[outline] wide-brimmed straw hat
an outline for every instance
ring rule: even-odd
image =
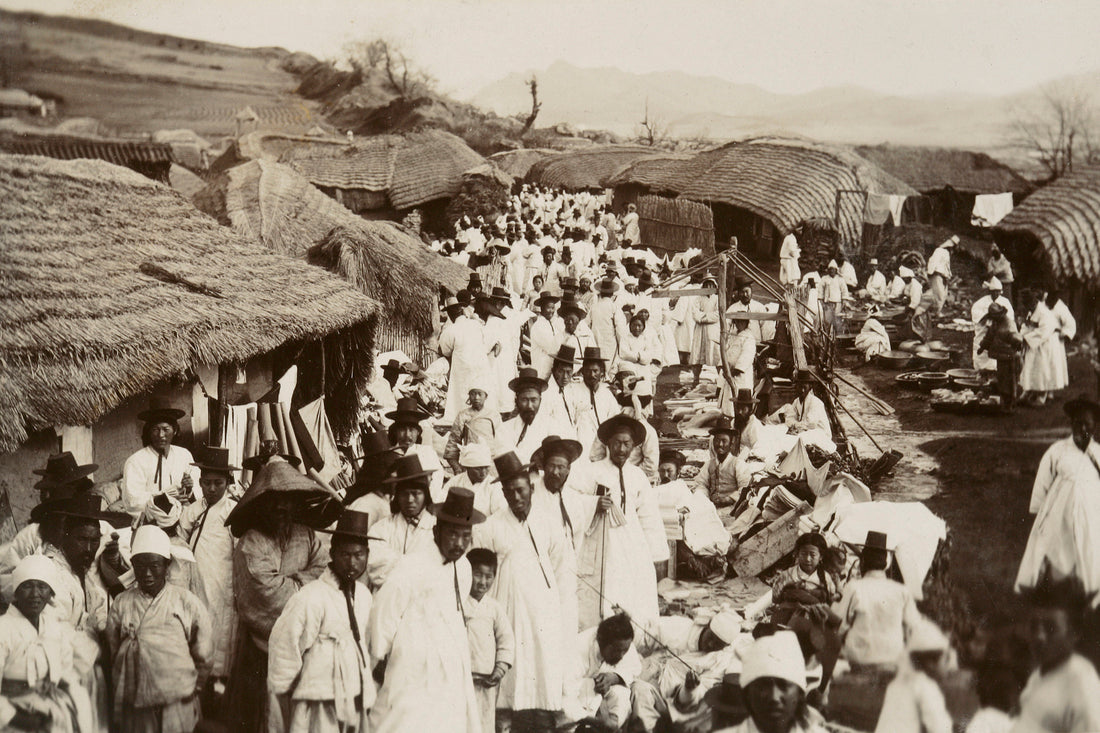
[[[150,407],[142,412],[138,413],[138,419],[146,423],[169,422],[174,423],[186,415],[185,411],[171,406],[170,399],[164,395],[153,395],[150,399]]]
[[[465,526],[471,526],[485,521],[485,515],[474,508],[474,493],[470,490],[463,487],[451,487],[443,504],[434,504],[427,509],[436,517],[438,522],[455,524]]]
[[[531,457],[532,463],[544,466],[545,459],[554,455],[564,455],[570,463],[575,462],[584,451],[579,441],[560,437],[555,434],[544,438],[539,448],[535,450]]]
[[[613,435],[622,430],[627,430],[630,434],[635,445],[642,444],[646,435],[644,426],[638,420],[623,414],[618,414],[607,419],[598,427],[597,436],[600,441],[606,445],[608,441]]]
[[[289,495],[299,503],[293,516],[295,523],[317,529],[326,527],[334,521],[342,506],[334,495],[315,481],[300,472],[288,462],[278,457],[271,457],[258,471],[247,491],[224,521],[236,538],[255,525],[257,518],[266,513],[271,500],[276,494]]]

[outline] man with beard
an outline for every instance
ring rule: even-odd
[[[586,455],[596,437],[597,430],[601,422],[620,412],[619,403],[605,382],[607,360],[600,349],[596,347],[589,347],[583,353],[581,372],[582,383],[572,383],[567,387],[565,396],[576,421],[576,435]]]
[[[454,733],[477,733],[480,729],[462,602],[470,590],[473,575],[465,555],[471,544],[473,526],[486,520],[484,515],[474,509],[474,496],[468,489],[452,489],[443,503],[431,507],[437,523],[433,531],[434,543],[427,551],[404,556],[375,598],[369,624],[371,657],[375,662],[374,677],[381,685],[370,719],[372,733],[404,733],[408,731],[446,731]]]
[[[548,380],[548,389],[543,395],[543,405],[540,409],[547,410],[556,422],[570,425],[575,429],[576,424],[573,410],[565,399],[565,388],[572,383],[575,352],[573,347],[568,345],[562,345],[554,356],[551,371],[552,379]]]
[[[725,312],[727,316],[740,312],[759,313],[769,312],[766,306],[753,298],[753,281],[745,276],[739,276],[735,281],[734,285],[736,294],[736,299]],[[765,340],[771,340],[775,334],[775,321],[750,320],[747,326],[758,344]]]
[[[233,553],[233,585],[240,624],[238,652],[228,691],[228,718],[235,732],[258,733],[270,722],[283,725],[277,710],[271,710],[275,717],[269,722],[266,708],[267,644],[271,630],[287,602],[301,587],[319,577],[326,565],[321,543],[311,526],[325,526],[332,521],[326,500],[330,498],[327,491],[279,457],[272,457],[260,470],[248,490],[226,520],[234,536],[239,538]]]
[[[512,448],[521,459],[528,460],[543,438],[552,433],[564,431],[568,435],[572,428],[567,424],[558,426],[549,410],[542,409],[542,396],[548,387],[547,382],[541,378],[533,367],[525,367],[520,370],[519,376],[510,382],[509,386],[516,396],[517,415],[504,422],[501,428],[498,444],[501,449]]]
[[[504,607],[512,626],[515,642],[515,663],[503,678],[497,700],[498,709],[510,712],[516,730],[553,731],[556,712],[562,710],[562,690],[569,659],[564,650],[572,647],[572,636],[566,636],[560,606],[564,588],[574,592],[574,579],[567,561],[564,535],[555,526],[552,515],[533,509],[530,470],[512,451],[497,457],[494,461],[508,506],[496,512],[474,531],[474,544],[497,553],[499,564],[493,595]]]

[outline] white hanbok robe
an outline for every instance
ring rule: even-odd
[[[492,477],[492,473],[487,473],[485,479],[475,485],[467,472],[463,471],[457,474],[448,481],[445,487],[445,493],[449,493],[451,488],[467,488],[474,494],[474,508],[488,517],[500,509],[506,508],[507,504],[500,482]]]
[[[805,399],[797,398],[790,403],[781,407],[773,414],[772,418],[784,418],[787,425],[795,428],[795,432],[819,429],[825,432],[829,439],[832,440],[832,430],[826,409],[822,400],[811,391],[807,395]]]
[[[496,359],[496,371],[497,381],[495,386],[498,409],[502,412],[512,411],[514,405],[514,395],[508,386],[509,382],[518,375],[518,360],[522,337],[521,330],[534,314],[524,309],[518,310],[506,305],[502,310],[503,322],[498,324],[500,331],[493,334],[501,345],[501,350]]]
[[[1022,370],[1020,376],[1020,386],[1025,391],[1045,392],[1061,389],[1066,385],[1059,382],[1059,370],[1056,364],[1058,354],[1055,344],[1060,340],[1057,332],[1059,321],[1045,304],[1040,302],[1029,317],[1028,323],[1021,332],[1025,345]]]
[[[1100,730],[1100,680],[1094,665],[1086,658],[1074,652],[1062,665],[1044,674],[1039,668],[1033,671],[1020,697],[1020,713],[1011,733],[1046,733],[1050,731],[1066,731],[1079,732]]]
[[[403,556],[434,547],[433,529],[436,523],[435,516],[425,508],[419,516],[418,523],[413,526],[400,511],[371,525],[369,536],[380,541],[371,544],[367,573],[371,587],[376,589],[382,586]]]
[[[762,341],[774,339],[776,325],[774,321],[749,320],[747,327],[758,343]],[[753,313],[769,313],[768,307],[753,298],[747,305],[738,300],[732,303],[726,311],[727,316],[732,314],[744,312]]]
[[[602,358],[610,360],[616,357],[618,350],[618,342],[622,335],[628,332],[627,324],[624,315],[615,298],[604,296],[598,296],[592,304],[589,315],[589,321],[596,345],[601,351]]]
[[[490,360],[483,325],[480,320],[460,315],[457,320],[447,325],[439,337],[439,353],[448,359],[450,363],[444,421],[452,421],[466,404],[470,387],[476,380],[482,388],[486,386],[486,377],[492,373]],[[487,404],[493,404],[494,395],[490,395]]]
[[[1052,341],[1052,347],[1054,351],[1053,362],[1055,369],[1055,384],[1062,385],[1054,389],[1064,389],[1069,383],[1068,363],[1065,342],[1075,338],[1077,331],[1077,325],[1076,320],[1063,300],[1058,300],[1050,310],[1057,323],[1057,331],[1056,336]]]
[[[438,455],[433,447],[426,443],[412,443],[402,455],[415,455],[419,457],[422,469],[435,471],[428,476],[430,494],[433,502],[441,502],[445,500],[446,494],[443,488],[445,480],[443,465]],[[430,429],[426,428],[425,432]]]
[[[691,306],[692,298],[681,296],[676,299],[676,304],[670,310],[670,319],[673,325],[674,338],[677,351],[686,354],[690,354],[693,340],[694,323]]]
[[[180,521],[180,534],[194,553],[195,561],[189,589],[203,602],[210,614],[214,647],[211,662],[210,674],[215,677],[227,677],[232,667],[238,618],[234,603],[233,582],[233,550],[236,542],[224,521],[237,503],[228,493],[208,510],[204,499],[183,509]]]
[[[582,382],[575,382],[566,386],[564,398],[572,411],[576,427],[576,437],[583,447],[582,459],[589,455],[590,449],[597,437],[597,431],[600,424],[612,416],[621,413],[621,406],[606,384],[601,382],[594,393]]]
[[[191,498],[195,500],[201,497],[199,483],[200,469],[191,465],[195,460],[187,449],[171,444],[166,457],[162,458],[153,448],[146,446],[133,454],[124,462],[121,490],[125,511],[135,518],[139,517],[156,494],[167,493],[178,499],[181,495],[181,480],[186,473],[192,477]],[[159,476],[157,472],[158,464],[162,467]]]
[[[390,579],[375,595],[369,626],[372,666],[387,658],[385,677],[370,715],[371,733],[409,733],[413,731],[437,731],[441,733],[480,733],[478,702],[474,691],[469,647],[461,600],[468,595],[471,584],[471,567],[465,558],[447,564],[434,542],[426,551],[406,556],[395,568]]]
[[[290,695],[288,733],[343,733],[347,730],[366,730],[368,710],[373,706],[376,693],[368,647],[368,630],[372,601],[368,587],[356,581],[352,605],[355,615],[356,627],[353,633],[347,599],[331,569],[327,567],[321,577],[303,586],[288,602],[272,630],[268,643],[268,690],[271,695]],[[361,700],[357,710],[356,697]]]
[[[754,362],[756,354],[757,341],[751,329],[747,328],[738,332],[726,343],[726,358],[734,381],[731,385],[723,379],[723,388],[719,403],[719,409],[725,414],[732,414],[733,410],[732,403],[737,391],[743,389],[754,389]]]
[[[564,324],[558,316],[548,320],[541,315],[532,322],[530,329],[531,357],[531,366],[537,370],[540,378],[545,380],[549,378],[554,356],[560,347],[565,332]]]
[[[985,352],[979,353],[979,347],[989,330],[988,325],[983,321],[994,301],[991,296],[985,295],[974,302],[971,309],[971,320],[975,327],[972,351],[973,355],[973,364],[975,369],[987,371],[996,371],[998,363]],[[1002,295],[995,301],[1006,308],[1009,322],[1015,327],[1015,319],[1013,307],[1009,300]]]
[[[1100,444],[1091,440],[1086,451],[1081,451],[1070,437],[1054,443],[1044,454],[1037,471],[1028,512],[1036,514],[1016,580],[1016,589],[1034,587],[1040,578],[1045,563],[1049,563],[1056,579],[1073,576],[1079,579],[1089,594],[1100,592]]]
[[[520,521],[509,508],[498,511],[481,524],[474,527],[473,546],[488,548],[497,554],[498,568],[492,594],[503,607],[510,621],[515,639],[515,663],[502,680],[497,699],[498,708],[517,710],[560,710],[567,658],[563,650],[568,643],[561,613],[561,595],[563,586],[572,589],[575,582],[566,562],[564,534],[552,524],[553,517],[533,506],[525,521]]]
[[[640,335],[635,336],[628,331],[620,340],[618,357],[615,370],[627,369],[634,372],[637,376],[645,378],[651,396],[663,362],[663,355],[658,343],[653,338],[647,327]],[[651,362],[658,361],[656,365]]]
[[[657,494],[641,469],[627,463],[620,471],[608,458],[592,464],[578,483],[578,491],[589,496],[597,496],[597,486],[606,487],[616,509],[604,514],[595,514],[596,502],[590,503],[591,511],[575,529],[580,535],[577,551],[579,624],[583,628],[598,624],[600,620],[614,613],[612,605],[621,606],[639,624],[651,628],[658,616],[655,563],[668,560],[669,554]],[[602,587],[603,599],[598,595]]]
[[[718,321],[720,314],[716,295],[693,296],[692,309],[692,315],[695,325],[690,361],[693,364],[698,364],[715,366],[720,362],[719,349],[719,325]]]
[[[890,298],[890,291],[884,274],[880,270],[875,270],[869,277],[865,288],[868,296],[874,301],[878,303],[884,303]]]
[[[783,285],[793,285],[798,284],[801,278],[799,263],[800,249],[794,233],[788,233],[782,241],[779,254],[780,262],[779,282]]]
[[[496,454],[512,451],[524,462],[529,462],[531,456],[541,445],[543,439],[551,435],[572,438],[575,434],[571,425],[558,419],[544,404],[540,408],[526,429],[520,414],[502,423],[498,438]]]

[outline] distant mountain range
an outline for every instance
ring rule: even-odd
[[[677,72],[631,73],[612,68],[579,68],[561,60],[542,71],[513,73],[481,89],[469,101],[499,114],[516,114],[530,109],[530,98],[525,82],[535,73],[543,106],[539,118],[540,126],[563,122],[586,128],[605,128],[624,135],[634,135],[645,113],[647,99],[650,118],[657,118],[676,137],[726,139],[755,134],[796,134],[837,142],[868,144],[885,143],[975,148],[989,151],[1006,145],[1016,108],[1038,98],[1040,88],[1013,95],[949,94],[913,97],[897,96],[850,86],[827,88],[801,94],[776,94],[758,86]],[[1070,80],[1100,102],[1100,71]]]

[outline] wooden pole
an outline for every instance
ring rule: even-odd
[[[876,448],[882,453],[886,452],[878,443],[872,435],[867,429],[852,413],[840,400],[839,397],[834,397],[833,402],[843,410],[849,417],[864,433]],[[813,376],[816,381],[828,390],[828,385],[815,373]]]
[[[722,371],[726,383],[723,388],[733,390],[733,380],[726,353],[726,349],[728,333],[728,324],[725,316],[727,305],[727,267],[730,257],[721,255],[718,283],[719,329],[719,346]],[[732,251],[736,254],[736,243],[734,242]]]

